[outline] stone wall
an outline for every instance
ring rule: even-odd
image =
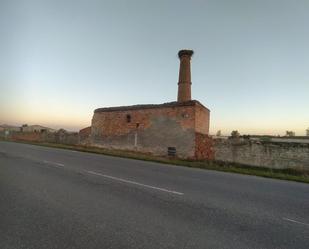
[[[58,143],[59,144],[69,144],[71,145],[78,144],[79,140],[79,138],[78,133],[74,132],[66,132],[59,130],[61,131],[51,133],[47,132],[11,132],[6,136],[2,136],[3,138],[14,141],[38,142]]]
[[[245,139],[216,139],[214,144],[215,160],[238,163],[240,164],[265,167],[270,168],[292,168],[309,170],[309,144],[297,143],[264,142]]]
[[[176,147],[176,156],[183,158],[195,158],[195,151],[196,111],[197,107],[202,105],[196,101],[190,101],[179,104],[175,102],[159,105],[149,105],[107,108],[101,108],[96,110],[92,119],[91,138],[92,145],[125,150],[135,150],[143,152],[151,153],[155,155],[167,155],[168,147]],[[205,120],[205,126],[208,127],[209,120]],[[205,111],[209,111],[204,107]]]
[[[77,132],[67,132],[63,130],[59,130],[59,131],[52,133],[42,133],[43,138],[44,136],[44,141],[48,142],[53,143],[63,144],[74,145],[78,144],[79,140],[79,137]]]
[[[11,132],[9,138],[13,140],[27,141],[32,142],[40,142],[44,141],[44,137],[40,134],[42,133],[33,132],[29,132],[25,133],[21,132]]]
[[[130,112],[133,115],[131,121],[143,120],[147,120],[148,123],[141,125],[141,129],[136,129],[136,123],[127,124],[130,128],[121,126],[126,132],[124,134],[121,128],[117,127],[117,135],[104,135],[103,130],[105,126],[101,122],[102,114],[96,117],[96,121],[103,126],[96,126],[97,134],[91,133],[92,145],[96,145],[101,147],[105,147],[130,150],[135,149],[139,151],[160,155],[167,155],[167,147],[176,147],[176,156],[184,158],[201,160],[206,159],[229,162],[251,166],[274,168],[280,169],[289,168],[309,170],[309,143],[295,143],[264,141],[259,141],[248,139],[213,139],[206,134],[195,132],[191,125],[194,127],[194,108],[189,108],[179,109],[169,108],[165,111],[159,110],[148,112],[149,119],[145,119],[142,111]],[[60,131],[53,133],[47,133],[29,132],[25,133],[19,132],[10,132],[7,137],[4,132],[0,132],[0,138],[5,139],[18,141],[39,142],[45,142],[65,144],[77,144],[81,141],[86,141],[89,137],[91,128],[87,127],[79,133],[71,133]],[[128,112],[118,112],[114,114],[120,119]],[[108,119],[115,121],[112,113],[110,113]],[[191,115],[183,117],[183,111]],[[136,137],[137,147],[134,146]],[[141,115],[142,119],[138,119]],[[183,118],[187,118],[184,122]]]
[[[90,144],[91,140],[90,141],[91,131],[91,127],[87,127],[82,129],[79,131],[79,144],[81,144],[85,145]]]

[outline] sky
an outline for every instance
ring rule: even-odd
[[[0,123],[18,125],[25,124],[39,124],[55,128],[64,128],[70,130],[78,130],[90,125],[94,109],[101,107],[171,102],[176,100],[179,63],[177,56],[178,50],[186,48],[196,51],[192,59],[192,98],[198,100],[210,109],[210,133],[214,134],[220,129],[226,136],[236,129],[242,134],[284,134],[286,130],[296,131],[296,135],[304,135],[309,123],[309,0],[158,0],[23,0],[0,0]]]

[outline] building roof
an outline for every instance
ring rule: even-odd
[[[210,110],[207,108],[198,101],[196,100],[189,100],[191,101],[181,102],[177,102],[177,101],[160,104],[152,104],[136,105],[126,106],[112,107],[108,107],[95,109],[94,113],[106,112],[121,111],[141,110],[146,109],[165,108],[169,107],[173,107],[190,106],[199,105],[204,108],[208,110]]]

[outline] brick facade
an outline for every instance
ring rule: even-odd
[[[93,145],[110,148],[129,150],[136,150],[163,156],[167,155],[168,147],[176,147],[176,156],[181,158],[200,159],[207,154],[195,153],[198,147],[200,151],[201,146],[196,146],[196,132],[207,135],[209,126],[209,110],[197,101],[189,101],[181,103],[174,102],[158,105],[142,105],[108,108],[102,108],[95,110],[92,121],[91,132],[91,141]]]
[[[195,133],[195,159],[198,160],[203,160],[205,159],[210,160],[214,160],[215,158],[215,152],[213,148],[214,142],[213,144],[213,140],[209,135],[200,133],[196,132],[198,133]]]

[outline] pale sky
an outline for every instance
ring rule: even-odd
[[[309,0],[206,0],[202,1],[174,0],[121,0],[0,0],[0,123],[19,125],[24,123],[45,125],[54,128],[62,127],[71,130],[76,130],[90,125],[93,110],[100,107],[170,102],[176,100],[179,62],[177,55],[178,50],[184,48],[194,49],[195,53],[192,59],[192,98],[198,100],[211,110],[211,119],[210,130],[213,134],[220,129],[225,135],[236,129],[242,134],[284,134],[286,130],[292,130],[303,136],[309,124]]]

